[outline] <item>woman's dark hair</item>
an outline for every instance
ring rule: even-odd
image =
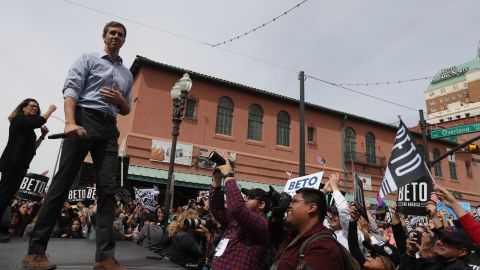
[[[27,98],[20,103],[9,116],[8,118],[11,123],[16,116],[20,115],[24,115],[23,108],[27,107],[30,103],[30,102],[34,102],[39,106],[39,104],[37,101],[37,100],[31,98]],[[37,114],[34,116],[37,117],[41,115],[40,107],[38,107]]]

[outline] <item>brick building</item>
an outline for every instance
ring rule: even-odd
[[[127,184],[139,186],[157,183],[164,192],[168,168],[169,145],[171,141],[172,126],[171,122],[172,106],[170,91],[174,83],[187,71],[194,84],[188,96],[187,106],[178,139],[179,146],[175,154],[178,159],[175,169],[175,204],[195,195],[199,189],[208,189],[211,182],[211,169],[204,155],[214,149],[228,154],[236,163],[236,176],[243,187],[260,187],[266,189],[269,184],[281,191],[287,180],[286,170],[293,172],[292,178],[298,176],[299,144],[299,104],[297,100],[250,87],[160,63],[138,56],[130,68],[135,79],[132,91],[132,110],[129,115],[118,119],[120,134],[120,154],[130,157]],[[342,188],[352,195],[352,169],[371,179],[371,189],[367,187],[366,196],[374,198],[378,191],[392,147],[397,127],[361,117],[312,104],[306,104],[306,174],[325,170],[324,182],[330,173],[336,172],[342,175]],[[457,192],[462,201],[472,202],[476,206],[480,201],[478,180],[480,175],[480,167],[475,163],[471,164],[468,176],[464,163],[472,159],[470,154],[457,156],[453,166],[443,159],[437,171],[439,183]],[[456,144],[441,140],[429,140],[429,149],[443,153]],[[324,169],[317,161],[318,155],[328,160]],[[421,139],[417,133],[416,138],[420,144]],[[391,194],[388,199],[395,200]]]

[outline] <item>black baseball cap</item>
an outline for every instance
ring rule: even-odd
[[[458,246],[464,247],[471,251],[475,249],[475,247],[473,242],[468,236],[462,228],[455,226],[450,226],[442,229],[433,229],[433,231],[437,237],[438,236],[443,237],[453,243],[458,244]]]
[[[397,248],[385,242],[381,241],[372,246],[368,241],[363,241],[363,246],[371,252],[369,253],[373,256],[371,257],[380,256],[384,256],[390,259],[395,266],[398,266],[400,262],[400,256],[398,251]]]
[[[268,203],[269,199],[270,201],[268,192],[265,191],[259,188],[249,189],[242,188],[241,191],[244,194],[249,197],[255,198]]]

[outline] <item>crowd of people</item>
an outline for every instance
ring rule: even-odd
[[[134,200],[128,204],[117,200],[113,227],[116,241],[131,241],[156,253],[161,257],[189,269],[417,269],[480,269],[480,258],[477,248],[480,244],[480,224],[476,210],[468,214],[448,190],[438,186],[438,195],[455,213],[459,220],[448,219],[446,211],[437,211],[436,204],[432,202],[426,205],[428,216],[415,224],[409,224],[403,214],[398,213],[395,204],[390,205],[386,215],[375,215],[374,206],[367,200],[366,209],[347,201],[338,186],[339,176],[332,173],[322,190],[304,188],[297,190],[294,196],[272,190],[242,189],[237,185],[232,169],[227,165],[218,166],[214,171],[211,190],[198,193],[198,198],[190,200],[186,205],[171,209],[168,213],[160,206],[153,211]],[[51,237],[95,240],[97,203],[93,201],[88,205],[81,202],[63,204]],[[15,198],[11,206],[11,220],[8,232],[15,237],[30,237],[41,203],[23,201]],[[332,202],[327,204],[326,194],[331,194]]]
[[[376,269],[380,270],[403,269],[480,269],[480,258],[477,249],[480,245],[480,225],[477,213],[467,213],[451,193],[437,185],[438,195],[454,212],[459,220],[448,219],[445,211],[439,211],[433,202],[426,205],[427,217],[414,225],[391,204],[385,220],[371,212],[371,205],[364,206],[348,202],[338,187],[339,175],[333,172],[322,189],[300,188],[293,194],[280,193],[274,190],[244,189],[238,186],[233,169],[228,160],[214,168],[211,188],[186,205],[171,209],[144,207],[140,201],[125,203],[115,199],[119,133],[116,120],[117,114],[127,115],[131,110],[133,77],[129,69],[125,67],[119,53],[126,39],[127,31],[123,23],[109,22],[104,26],[102,36],[104,47],[102,52],[82,54],[73,64],[68,73],[63,89],[65,120],[64,138],[58,172],[54,176],[45,197],[41,202],[23,201],[14,197],[37,150],[49,129],[44,125],[57,107],[51,104],[43,115],[36,99],[24,99],[10,115],[9,141],[0,159],[0,217],[0,242],[8,242],[11,237],[28,237],[28,250],[22,261],[24,268],[31,270],[48,270],[57,268],[46,253],[50,237],[96,240],[94,269],[124,270],[115,256],[115,241],[132,241],[156,253],[164,259],[190,269],[321,269],[335,270],[348,269]],[[97,201],[87,203],[70,203],[65,201],[82,162],[90,151],[96,171]],[[35,129],[40,129],[41,136],[36,138]],[[326,194],[333,198],[328,204]]]

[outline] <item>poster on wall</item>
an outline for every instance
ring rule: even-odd
[[[360,180],[362,181],[363,185],[363,190],[367,190],[371,191],[372,189],[372,180],[370,175],[363,174],[359,173],[355,173]]]
[[[211,162],[208,157],[211,151],[215,151],[220,154],[223,158],[228,159],[233,163],[232,166],[234,166],[236,159],[236,153],[230,151],[219,149],[200,147],[198,156],[197,157],[197,166],[200,168],[209,169],[213,169],[215,165],[215,163]]]
[[[171,148],[171,141],[165,141],[152,139],[151,154],[150,160],[155,161],[168,163],[170,162]],[[193,145],[189,145],[185,144],[177,143],[174,163],[177,164],[191,166],[192,164],[192,159]]]

